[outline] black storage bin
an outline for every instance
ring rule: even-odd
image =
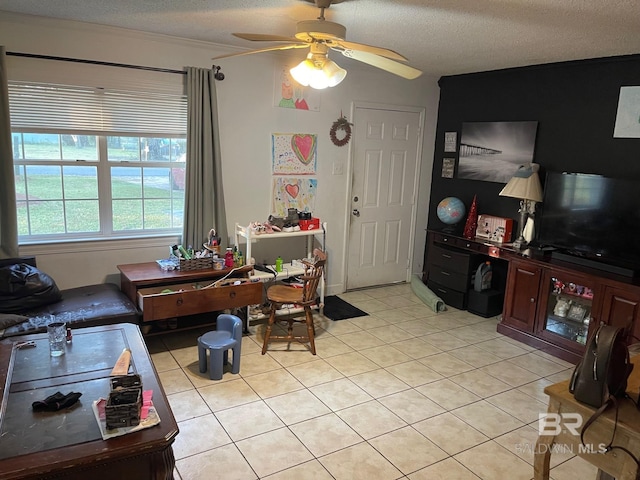
[[[483,317],[492,317],[501,314],[503,309],[504,293],[500,291],[491,289],[479,292],[474,290],[468,290],[467,309],[470,312]]]

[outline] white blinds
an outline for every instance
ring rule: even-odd
[[[146,92],[140,91],[38,83],[13,80],[9,82],[9,99],[12,130],[26,132],[69,132],[99,135],[141,136],[150,134],[186,136],[187,114],[187,102],[186,95],[166,92]]]

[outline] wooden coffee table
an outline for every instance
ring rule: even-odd
[[[55,358],[50,357],[46,333],[11,338],[0,343],[0,477],[4,479],[18,479],[55,478],[91,480],[128,478],[137,479],[172,479],[175,462],[172,447],[178,428],[166,397],[137,325],[119,324],[109,326],[74,329],[72,342],[67,347],[65,355]],[[100,397],[106,398],[109,392],[109,375],[124,347],[132,351],[130,372],[141,375],[144,390],[153,390],[153,403],[161,420],[159,425],[103,441],[91,404]],[[31,403],[45,398],[58,391],[64,394],[74,391],[83,393],[80,401],[69,409],[56,412],[33,412]],[[33,341],[36,346],[19,349],[13,348],[14,342]]]
[[[634,459],[622,450],[614,449],[606,453],[597,450],[606,446],[611,441],[614,431],[613,445],[625,448],[637,455],[640,450],[640,414],[634,402],[638,401],[638,393],[640,386],[640,357],[635,356],[632,360],[634,368],[628,380],[627,393],[632,399],[620,399],[617,417],[615,408],[609,408],[590,426],[584,436],[586,445],[581,445],[580,436],[573,433],[576,429],[580,430],[597,409],[577,401],[569,390],[569,380],[546,386],[544,391],[549,397],[548,414],[559,415],[557,424],[552,423],[550,428],[552,432],[556,426],[559,433],[539,436],[534,453],[534,480],[548,480],[550,473],[550,458],[555,446],[559,452],[573,452],[599,469],[595,480],[636,480],[639,468]],[[572,414],[563,418],[562,414]]]

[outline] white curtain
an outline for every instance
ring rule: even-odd
[[[214,228],[224,243],[228,241],[224,200],[218,123],[216,89],[213,70],[193,67],[187,67],[187,101],[188,105],[187,142],[184,221],[182,242],[185,247],[190,245],[197,250],[207,238],[210,229]]]
[[[0,258],[10,258],[18,256],[18,234],[15,186],[11,137],[10,112],[8,94],[8,76],[6,62],[5,46],[0,46]]]

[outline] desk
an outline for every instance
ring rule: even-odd
[[[583,321],[588,317],[591,331],[602,322],[612,325],[630,329],[633,337],[640,338],[640,280],[577,263],[568,262],[565,256],[558,258],[550,252],[533,248],[517,250],[511,245],[472,240],[429,229],[425,253],[423,282],[431,286],[448,305],[465,308],[468,287],[473,267],[477,262],[471,261],[470,269],[458,264],[458,269],[453,266],[458,259],[437,256],[438,249],[460,253],[464,256],[488,259],[492,262],[493,272],[492,289],[505,293],[501,319],[497,326],[498,332],[550,354],[572,363],[578,363],[584,354],[585,340],[591,335]],[[576,315],[555,315],[555,305],[562,299],[571,299]],[[448,284],[442,286],[445,277]]]
[[[69,480],[110,480],[122,478],[165,480],[172,479],[175,461],[171,446],[178,432],[178,428],[138,327],[131,323],[73,330],[73,339],[62,357],[50,358],[47,334],[37,334],[11,338],[0,343],[0,476],[4,479],[30,479],[53,478]],[[92,402],[101,397],[106,398],[109,392],[109,375],[124,347],[131,348],[131,371],[141,375],[144,390],[153,390],[153,402],[161,421],[160,425],[103,441],[92,410]],[[75,391],[83,394],[78,403],[68,409],[57,412],[32,412],[31,402],[43,399],[58,391],[65,393]],[[34,340],[35,348],[13,349],[12,342]]]
[[[121,275],[121,290],[142,310],[144,322],[166,319],[241,307],[262,302],[262,284],[248,281],[247,274],[252,270],[252,266],[240,267],[235,273],[243,277],[241,285],[229,285],[212,288],[202,288],[230,273],[231,269],[220,270],[208,269],[185,271],[176,270],[164,272],[155,261],[145,263],[118,265]],[[166,289],[173,289],[173,293],[161,293]]]
[[[550,459],[553,445],[561,446],[564,451],[572,451],[599,469],[598,479],[635,480],[638,468],[634,460],[626,453],[618,449],[605,453],[581,453],[580,448],[580,435],[573,435],[568,427],[575,427],[576,418],[568,418],[566,423],[561,420],[559,425],[563,431],[557,435],[540,435],[536,445],[534,457],[534,480],[548,480]],[[619,416],[613,445],[626,448],[640,456],[640,413],[629,399],[619,400]],[[548,413],[563,414],[569,413],[581,415],[583,425],[596,410],[577,401],[568,389],[569,380],[545,387],[544,392],[550,396]],[[593,445],[596,450],[599,444],[607,445],[611,439],[615,420],[615,408],[609,408],[588,428],[584,438],[586,445]],[[628,382],[627,392],[637,401],[640,384],[640,357],[635,357],[632,361],[635,366]]]

